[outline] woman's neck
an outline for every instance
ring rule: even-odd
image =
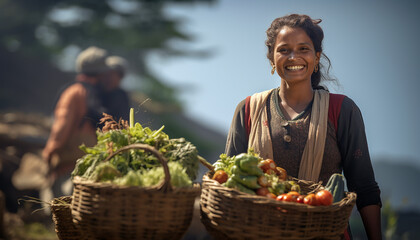
[[[308,105],[312,101],[313,97],[313,90],[311,84],[301,84],[289,85],[282,79],[279,92],[279,102],[280,106],[285,114],[291,119],[292,119],[300,113],[305,110]]]

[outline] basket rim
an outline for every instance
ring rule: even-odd
[[[73,197],[72,195],[66,195],[64,196],[56,197],[50,200],[50,205],[53,206],[63,206],[70,205]],[[70,203],[67,203],[68,200],[70,200]]]
[[[326,206],[313,206],[306,204],[292,202],[278,201],[274,199],[263,196],[255,195],[248,194],[235,189],[224,186],[215,180],[211,179],[208,172],[203,177],[203,185],[208,185],[209,187],[218,188],[229,192],[234,194],[223,194],[228,198],[235,198],[246,201],[251,201],[256,204],[261,204],[270,205],[281,208],[286,209],[289,207],[298,208],[303,211],[334,211],[343,207],[347,205],[355,203],[357,196],[357,194],[353,192],[345,192],[345,197],[341,200],[330,205]],[[313,184],[318,184],[317,182]]]

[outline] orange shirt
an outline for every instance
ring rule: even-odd
[[[83,153],[78,147],[82,144],[89,146],[93,146],[96,142],[96,130],[89,122],[84,119],[87,112],[87,96],[89,93],[87,89],[79,82],[86,82],[91,84],[95,84],[96,79],[88,78],[84,78],[67,88],[61,95],[54,112],[54,121],[49,138],[43,152],[43,156],[46,160],[51,161],[54,168],[58,168],[67,165],[73,168],[77,158],[81,157]]]

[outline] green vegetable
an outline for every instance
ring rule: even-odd
[[[191,143],[187,141],[183,138],[177,139],[170,139],[168,145],[160,149],[164,152],[164,157],[171,161],[175,161],[180,163],[186,170],[186,172],[192,181],[196,179],[198,171],[199,165],[198,156],[198,152],[195,146]]]
[[[124,176],[116,179],[112,182],[118,185],[127,186],[144,186],[143,177],[140,173],[139,171],[135,171],[131,170]]]
[[[171,182],[172,186],[177,187],[190,187],[192,186],[192,182],[187,175],[185,170],[180,163],[174,162],[169,162],[168,165],[169,170],[171,177]],[[147,171],[144,170],[141,174],[142,176],[142,180],[144,184],[143,186],[153,186],[158,184],[164,181],[164,176],[165,178],[163,167],[156,167],[158,168],[154,168]]]
[[[104,163],[100,163],[95,169],[93,173],[88,179],[93,180],[99,182],[99,181],[102,182],[111,181],[117,177],[119,177],[121,176],[121,172],[118,171],[111,163],[107,162],[102,162]]]
[[[73,175],[78,176],[82,176],[92,164],[92,163],[94,160],[94,159],[91,154],[86,154],[86,155],[76,161],[76,166],[72,174]]]
[[[292,191],[296,191],[297,188],[299,191],[297,192],[300,192],[300,187],[295,181],[284,181],[285,186],[286,190],[286,192]]]
[[[296,185],[292,185],[291,187],[291,191],[294,191],[300,193],[301,192],[301,188],[300,187],[297,183]]]
[[[286,192],[286,187],[284,182],[273,182],[271,186],[272,187],[268,187],[268,190],[272,193],[276,195],[278,195],[282,194]]]
[[[232,173],[232,168],[235,164],[235,156],[231,157],[229,157],[225,154],[221,154],[219,157],[219,161],[218,159],[213,165],[215,169],[214,169],[215,171],[219,170],[223,170],[230,176]]]
[[[257,189],[262,187],[258,184],[258,178],[257,176],[253,176],[239,175],[233,174],[231,177],[231,178],[245,186],[251,189]]]
[[[115,180],[116,177],[120,178],[130,174],[127,180],[118,180],[120,184],[125,181],[129,185],[135,185],[140,184],[133,180],[135,171],[142,175],[151,170],[161,167],[161,163],[152,153],[142,150],[135,149],[122,152],[112,158],[106,163],[104,162],[110,154],[125,146],[136,143],[146,144],[155,147],[168,161],[168,165],[172,162],[178,163],[185,172],[189,178],[190,183],[197,177],[199,164],[198,161],[198,152],[195,146],[183,138],[175,139],[171,139],[167,134],[163,132],[164,126],[157,130],[152,130],[148,127],[144,127],[139,123],[134,123],[133,112],[130,108],[130,127],[116,124],[108,114],[108,119],[113,125],[121,127],[111,128],[104,128],[105,131],[97,130],[97,144],[92,147],[80,146],[80,149],[84,151],[85,155],[77,160],[75,167],[72,173],[72,177],[77,176],[96,181],[108,181]],[[183,180],[177,179],[172,180],[184,186]],[[103,173],[100,174],[98,168],[104,168],[105,164],[107,166]],[[140,183],[144,186],[153,181],[148,181]],[[110,170],[115,169],[119,174]],[[105,122],[105,125],[110,122]]]
[[[344,189],[344,176],[341,174],[336,173],[332,175],[331,176],[328,181],[326,187],[325,185],[325,189],[331,192],[333,196],[333,203],[341,201],[344,197],[345,196]]]
[[[233,175],[247,175],[249,174],[241,170],[239,166],[238,165],[234,165],[231,169],[232,176]]]
[[[253,195],[256,195],[256,193],[252,190],[248,188],[240,183],[236,181],[232,178],[229,178],[226,183],[224,183],[225,186],[229,188],[233,188],[239,191]]]
[[[129,117],[129,125],[131,129],[134,125],[134,109],[132,108],[130,108]]]
[[[240,191],[245,192],[251,194],[256,194],[253,189],[258,189],[262,187],[258,183],[258,178],[264,175],[263,171],[258,167],[259,157],[251,150],[246,153],[241,154],[232,157],[228,157],[224,154],[220,155],[220,159],[214,163],[215,171],[220,170],[224,170],[230,177],[225,184],[226,187],[234,188]]]
[[[244,154],[244,153],[237,156],[236,157],[236,161],[239,161],[239,165],[241,169],[242,170],[252,175],[259,176],[263,175],[263,171],[258,167],[258,157],[256,157],[250,154]]]

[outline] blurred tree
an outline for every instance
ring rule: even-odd
[[[162,83],[161,79],[151,72],[145,58],[152,52],[158,52],[167,56],[182,56],[189,55],[202,57],[206,55],[207,51],[190,51],[174,47],[173,41],[193,41],[193,36],[184,32],[179,28],[183,18],[169,18],[166,11],[168,6],[175,4],[213,3],[215,0],[109,0],[105,1],[89,0],[45,0],[41,1],[23,0],[0,0],[0,53],[11,53],[28,58],[34,58],[57,63],[57,59],[70,49],[80,51],[90,46],[95,45],[107,49],[110,53],[124,56],[130,63],[131,68],[142,82],[140,90],[155,101],[171,104],[180,109],[180,104],[177,98],[177,89]],[[0,96],[0,101],[17,101],[6,97],[14,97],[8,90],[3,89]]]

